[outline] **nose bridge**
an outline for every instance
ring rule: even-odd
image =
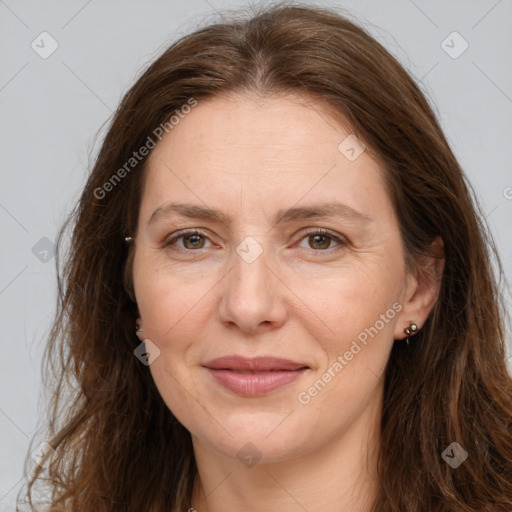
[[[244,330],[254,330],[262,323],[281,323],[285,316],[285,309],[272,262],[271,248],[265,242],[269,237],[260,237],[246,236],[237,246],[233,255],[232,268],[227,277],[219,310],[220,319],[224,322],[234,323]]]
[[[233,268],[231,273],[230,286],[232,292],[237,296],[237,300],[244,300],[244,294],[251,298],[254,304],[258,302],[262,304],[267,302],[272,279],[272,273],[270,267],[270,249],[263,239],[263,237],[258,237],[259,240],[252,236],[247,236],[237,245],[233,259]]]

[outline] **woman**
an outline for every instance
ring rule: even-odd
[[[503,511],[512,509],[512,382],[506,368],[502,303],[490,263],[495,251],[466,180],[425,98],[400,64],[368,34],[332,10],[287,6],[271,8],[248,19],[206,27],[177,41],[151,65],[121,101],[74,215],[70,250],[61,280],[61,300],[46,353],[49,372],[53,360],[57,378],[48,440],[52,460],[35,467],[28,493],[48,467],[50,511],[319,511]],[[74,399],[61,408],[70,383]]]

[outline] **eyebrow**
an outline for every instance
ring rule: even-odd
[[[348,206],[337,202],[332,202],[328,203],[324,203],[278,210],[272,220],[272,225],[275,226],[284,222],[290,222],[296,220],[305,219],[335,217],[339,217],[354,221],[368,223],[374,221],[371,217]],[[230,216],[219,210],[199,205],[173,202],[156,209],[152,214],[148,222],[149,225],[168,218],[174,214],[191,219],[204,219],[230,225],[233,219]]]

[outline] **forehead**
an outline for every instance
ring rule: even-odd
[[[302,200],[317,199],[328,201],[342,199],[350,206],[358,196],[385,194],[383,173],[376,161],[357,144],[357,140],[350,127],[337,112],[335,116],[328,106],[312,99],[291,94],[277,97],[266,97],[233,95],[202,100],[165,135],[153,151],[148,161],[146,181],[141,211],[183,196],[210,205],[214,202],[220,205],[232,202],[235,193],[240,205],[249,207],[252,201],[261,205],[276,202],[294,203]],[[380,203],[373,197],[375,208]]]
[[[318,158],[319,153],[325,153],[325,158],[336,154],[340,138],[350,134],[351,130],[348,124],[342,116],[317,100],[293,94],[268,97],[260,97],[253,94],[241,95],[234,94],[198,100],[197,106],[179,120],[153,152],[152,160],[171,150],[194,150],[194,154],[187,155],[188,159],[201,156],[200,151],[206,151],[217,158],[232,158],[248,152],[262,157],[279,156],[292,159],[295,153],[297,160],[303,152]],[[241,165],[240,171],[250,167],[251,162],[246,160],[246,165]]]

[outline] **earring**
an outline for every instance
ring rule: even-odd
[[[404,333],[408,335],[408,336],[414,333],[418,330],[418,326],[415,324],[411,322],[409,326],[404,329]]]
[[[132,242],[135,239],[132,237],[125,237],[125,242],[128,243]]]
[[[411,322],[410,321],[410,325],[408,327],[404,328],[404,332],[407,336],[406,341],[407,345],[409,345],[409,337],[410,335],[415,333],[418,331],[418,327],[415,323]]]
[[[141,328],[137,323],[135,328],[136,332],[144,332],[144,330],[145,329]]]

